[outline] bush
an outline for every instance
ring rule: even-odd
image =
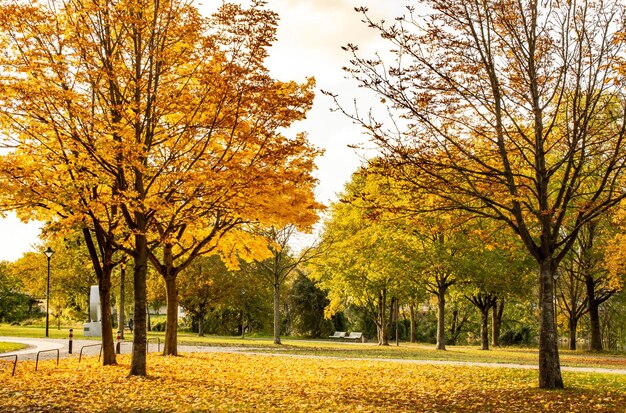
[[[158,322],[153,325],[152,326],[152,331],[163,332],[165,331],[166,327],[166,322],[164,321],[160,321],[162,322]]]
[[[532,331],[530,327],[526,326],[520,326],[519,328],[515,328],[507,330],[500,336],[500,344],[504,346],[517,345],[528,345],[532,344]]]

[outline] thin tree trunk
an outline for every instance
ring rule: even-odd
[[[126,267],[125,265],[125,261],[121,262],[120,275],[120,295],[118,313],[118,328],[120,335],[120,337],[123,341],[124,337],[125,317],[125,313],[124,309],[125,305],[125,298],[124,300],[125,292],[125,271]]]
[[[103,365],[112,365],[116,364],[116,358],[112,328],[112,321],[110,293],[111,286],[110,277],[110,268],[105,268],[104,271],[108,272],[108,276],[104,276],[100,281],[98,285],[101,303],[101,313],[102,317],[101,321],[102,331],[102,351]]]
[[[554,317],[555,313],[554,302],[554,268],[552,268],[551,259],[545,259],[540,263],[539,284],[539,304],[540,308],[539,321],[539,387],[543,389],[559,389],[563,388],[563,383],[560,366],[556,328]]]
[[[178,312],[178,297],[176,285],[176,276],[169,275],[164,277],[166,286],[166,304],[167,308],[166,317],[166,325],[165,334],[163,355],[170,355],[177,356],[177,334]]]
[[[437,319],[437,337],[436,350],[446,350],[445,322],[445,294],[447,288],[439,287],[437,297],[438,301],[437,306],[438,310]]]
[[[163,247],[163,265],[155,265],[161,274],[165,282],[166,290],[166,323],[164,344],[163,355],[178,355],[177,350],[178,309],[178,294],[176,285],[177,277],[177,271],[174,267],[173,251],[173,247],[171,243],[166,243]],[[154,256],[151,256],[154,264]]]
[[[200,336],[200,337],[204,336],[204,321],[202,316],[199,316],[198,319],[198,336]]]
[[[577,346],[576,339],[577,341],[577,324],[578,320],[574,316],[570,316],[569,321],[568,319],[569,337],[569,350],[576,350]]]
[[[146,224],[146,216],[142,213],[136,213],[139,231],[135,234],[134,269],[133,279],[134,285],[134,303],[135,307],[134,316],[134,333],[131,366],[129,375],[134,376],[147,376],[146,360],[147,332],[146,328],[147,310],[147,293],[146,280],[148,256],[147,242],[145,234]]]
[[[416,326],[415,311],[415,307],[413,303],[412,302],[409,306],[410,314],[410,342],[414,344],[417,340],[416,339]]]
[[[505,299],[501,298],[496,300],[493,307],[492,316],[492,347],[499,347],[499,339],[501,328],[504,306],[504,300]]]
[[[87,248],[95,270],[98,281],[98,291],[100,296],[101,316],[103,365],[112,365],[116,364],[116,357],[113,340],[110,298],[113,248],[110,243],[106,242],[106,234],[100,233],[96,233],[96,237],[102,253],[102,257],[99,256],[91,235],[91,231],[85,227],[83,233]]]
[[[281,330],[280,304],[280,287],[279,283],[277,279],[275,279],[273,293],[273,300],[274,322],[274,344],[282,344],[280,336]]]
[[[489,350],[488,324],[489,312],[491,305],[484,305],[481,309],[481,323],[480,327],[481,341],[481,350]]]
[[[387,323],[388,325],[386,314],[386,290],[379,291],[378,314],[377,316],[378,320],[377,326],[378,330],[378,344],[384,346],[389,346]]]
[[[603,348],[601,337],[601,330],[599,312],[599,304],[595,294],[595,283],[593,277],[587,276],[585,281],[588,300],[588,305],[590,324],[590,335],[591,333],[590,348],[591,351],[601,351]]]

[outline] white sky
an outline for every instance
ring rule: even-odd
[[[290,80],[303,81],[305,77],[315,76],[318,90],[327,90],[340,95],[341,100],[348,103],[357,95],[362,96],[354,81],[346,80],[341,68],[348,64],[349,55],[341,50],[341,46],[350,43],[356,44],[364,52],[387,48],[373,30],[367,28],[354,8],[360,6],[368,6],[371,16],[389,21],[404,13],[407,0],[268,0],[267,7],[277,12],[281,18],[278,33],[278,40],[271,49],[267,64],[275,78],[285,81]],[[316,193],[318,200],[327,204],[336,199],[336,194],[342,191],[344,184],[360,164],[360,157],[347,145],[362,142],[366,139],[358,128],[342,115],[330,111],[332,103],[330,98],[318,92],[314,105],[306,120],[296,124],[287,134],[306,131],[312,143],[327,152],[317,161],[319,184]],[[16,261],[25,251],[31,251],[38,241],[39,223],[21,224],[13,214],[4,219],[0,219],[0,260]],[[219,3],[215,0],[204,0],[205,5],[199,4],[200,10],[211,10]],[[364,101],[359,104],[365,110],[377,103]],[[245,0],[241,0],[241,4],[250,4]]]

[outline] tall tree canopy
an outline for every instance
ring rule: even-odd
[[[302,84],[273,80],[264,65],[267,49],[275,39],[277,16],[257,0],[248,8],[226,3],[210,18],[203,17],[191,3],[183,0],[107,0],[100,2],[65,0],[29,4],[7,0],[0,3],[2,16],[0,42],[0,124],[6,141],[16,149],[2,159],[3,184],[11,197],[9,205],[33,209],[46,218],[96,231],[100,251],[106,250],[109,264],[116,249],[123,249],[134,258],[135,330],[131,375],[145,375],[146,273],[149,260],[166,280],[169,301],[176,303],[175,276],[197,256],[217,249],[225,255],[240,251],[250,257],[260,253],[259,242],[247,249],[242,245],[247,235],[229,236],[227,232],[252,222],[281,226],[291,222],[305,230],[315,222],[320,205],[313,200],[314,158],[320,153],[301,135],[290,140],[280,132],[305,116],[313,101],[313,78]],[[166,350],[175,355],[175,329],[169,331]]]
[[[359,9],[366,23],[390,43],[390,53],[373,58],[361,56],[356,45],[345,47],[351,55],[351,66],[346,69],[361,86],[373,90],[390,109],[391,121],[343,109],[346,114],[364,127],[386,157],[386,167],[406,183],[406,189],[423,189],[438,196],[441,203],[423,205],[415,198],[415,210],[457,208],[485,217],[503,221],[518,235],[538,264],[540,323],[539,387],[544,388],[563,388],[554,318],[554,275],[561,260],[574,243],[580,228],[624,198],[623,184],[626,156],[625,100],[620,86],[624,80],[624,7],[618,0],[596,2],[539,0],[501,1],[427,0],[421,3],[429,10],[409,8],[407,14],[391,24],[371,20],[365,8]]]

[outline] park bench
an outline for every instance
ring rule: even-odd
[[[329,338],[338,339],[345,338],[346,336],[346,332],[335,331],[333,335],[329,336]]]
[[[350,332],[349,335],[344,337],[345,338],[351,340],[362,340],[363,338],[363,333],[361,332]]]

